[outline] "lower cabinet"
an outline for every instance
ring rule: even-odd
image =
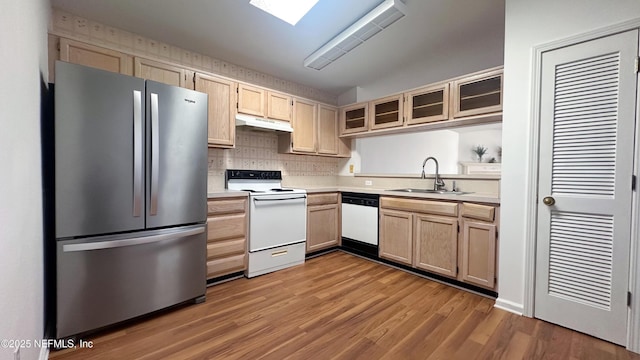
[[[497,276],[496,269],[497,226],[494,222],[481,221],[476,219],[462,218],[462,226],[460,239],[461,247],[460,261],[461,265],[460,280],[466,282],[476,285],[488,288],[495,288]]]
[[[459,280],[475,285],[492,289],[496,288],[496,256],[498,237],[498,218],[497,213],[500,209],[494,206],[463,202],[460,206],[460,269]]]
[[[496,289],[496,273],[497,225],[495,213],[497,208],[489,205],[388,197],[380,197],[380,219],[379,256],[388,260],[492,290]]]
[[[414,267],[449,277],[456,277],[457,273],[458,223],[458,219],[439,216],[435,216],[416,214],[414,215],[415,255]]]
[[[380,209],[379,213],[380,219],[379,224],[379,256],[386,259],[407,265],[412,265],[413,254],[412,223],[412,214],[406,212],[384,209]]]
[[[309,194],[307,198],[307,228],[306,251],[308,253],[340,245],[341,241],[340,222],[340,202],[338,193],[320,193],[318,194]]]
[[[247,202],[246,196],[239,198],[231,198],[209,199],[208,204],[207,233],[207,278],[210,279],[246,270],[247,234],[247,216],[246,212]]]

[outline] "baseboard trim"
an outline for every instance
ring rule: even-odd
[[[513,313],[519,315],[523,315],[524,311],[524,305],[522,304],[517,303],[499,298],[497,298],[494,307]]]
[[[42,346],[40,352],[38,359],[41,360],[47,360],[49,356],[49,348],[45,346]]]

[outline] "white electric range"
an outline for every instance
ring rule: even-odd
[[[249,251],[248,268],[245,274],[249,278],[304,263],[305,259],[306,237],[306,191],[301,189],[290,189],[282,188],[281,182],[282,176],[280,171],[243,170],[227,170],[225,181],[227,189],[249,191],[249,230],[248,237]]]

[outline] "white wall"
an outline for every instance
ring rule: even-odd
[[[482,160],[486,161],[492,156],[497,158],[497,148],[502,144],[502,135],[501,124],[487,124],[470,127],[464,127],[447,130],[442,130],[359,138],[353,140],[351,158],[339,163],[339,175],[346,176],[350,175],[348,166],[354,164],[354,173],[373,174],[402,174],[413,175],[420,174],[422,161],[429,156],[438,158],[440,174],[460,174],[459,162],[476,162],[470,149],[475,145],[484,145],[490,149]],[[433,174],[435,170],[434,162],[430,162],[426,166],[425,170],[427,174]]]
[[[504,83],[503,142],[504,154],[502,164],[501,199],[501,224],[499,269],[499,297],[497,304],[515,311],[522,311],[524,300],[525,216],[526,194],[529,188],[536,185],[525,181],[530,163],[529,149],[531,116],[532,69],[533,47],[627,20],[640,17],[640,0],[540,0],[536,1],[524,0],[506,0]]]
[[[483,0],[481,1],[433,1],[429,2],[435,10],[428,13],[409,13],[407,17],[417,16],[436,24],[442,22],[457,22],[457,30],[445,32],[435,28],[431,33],[422,33],[417,29],[409,29],[405,41],[418,43],[427,42],[431,45],[428,52],[415,51],[396,55],[405,64],[381,72],[378,76],[358,84],[358,102],[369,100],[436,82],[502,65],[504,33],[503,23],[494,19],[502,19],[504,14],[504,0]],[[425,1],[423,0],[407,0],[408,3]],[[445,16],[437,15],[445,12]]]
[[[448,130],[440,130],[438,131],[424,132],[389,135],[358,139],[356,141],[356,148],[361,158],[361,172],[367,174],[420,174],[423,160],[430,155],[438,160],[440,174],[456,174],[458,167],[458,133]],[[424,167],[427,174],[435,174],[435,165],[432,160]]]
[[[40,76],[47,80],[47,27],[50,9],[48,0],[21,0],[17,1],[4,1],[0,13],[0,56],[2,60],[0,90],[0,293],[0,339],[21,339],[26,340],[43,339],[43,254],[42,199],[40,151]],[[21,352],[21,359],[38,359],[40,348],[23,348]],[[13,349],[0,348],[0,359],[13,359]]]
[[[377,98],[434,83],[475,72],[502,65],[503,61],[503,52],[496,52],[486,51],[487,48],[496,48],[495,43],[502,42],[502,29],[498,29],[501,31],[490,34],[485,38],[474,42],[464,38],[456,39],[456,46],[454,55],[449,51],[441,51],[435,49],[421,62],[401,67],[366,83],[360,84],[358,90],[358,102],[371,100]],[[450,49],[451,44],[446,43],[441,45]]]
[[[502,129],[497,129],[493,130],[464,131],[459,133],[458,146],[458,162],[473,162],[477,161],[477,155],[472,152],[472,148],[476,146],[481,145],[488,149],[486,153],[483,157],[483,162],[487,162],[491,157],[495,158],[497,162],[500,162],[498,150],[502,143]]]

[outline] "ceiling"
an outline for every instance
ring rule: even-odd
[[[324,91],[336,96],[348,90],[407,69],[426,68],[437,65],[441,68],[448,54],[458,57],[467,56],[486,60],[488,56],[478,56],[478,47],[471,44],[482,44],[482,51],[491,54],[489,64],[478,64],[478,70],[502,64],[504,37],[504,0],[404,0],[409,14],[320,71],[303,67],[304,59],[362,16],[380,4],[383,0],[321,0],[298,23],[295,27],[260,10],[249,4],[249,0],[189,0],[185,1],[165,0],[51,0],[52,6],[77,15],[169,44]],[[461,69],[460,74],[448,70],[448,74],[461,75],[469,71]]]

